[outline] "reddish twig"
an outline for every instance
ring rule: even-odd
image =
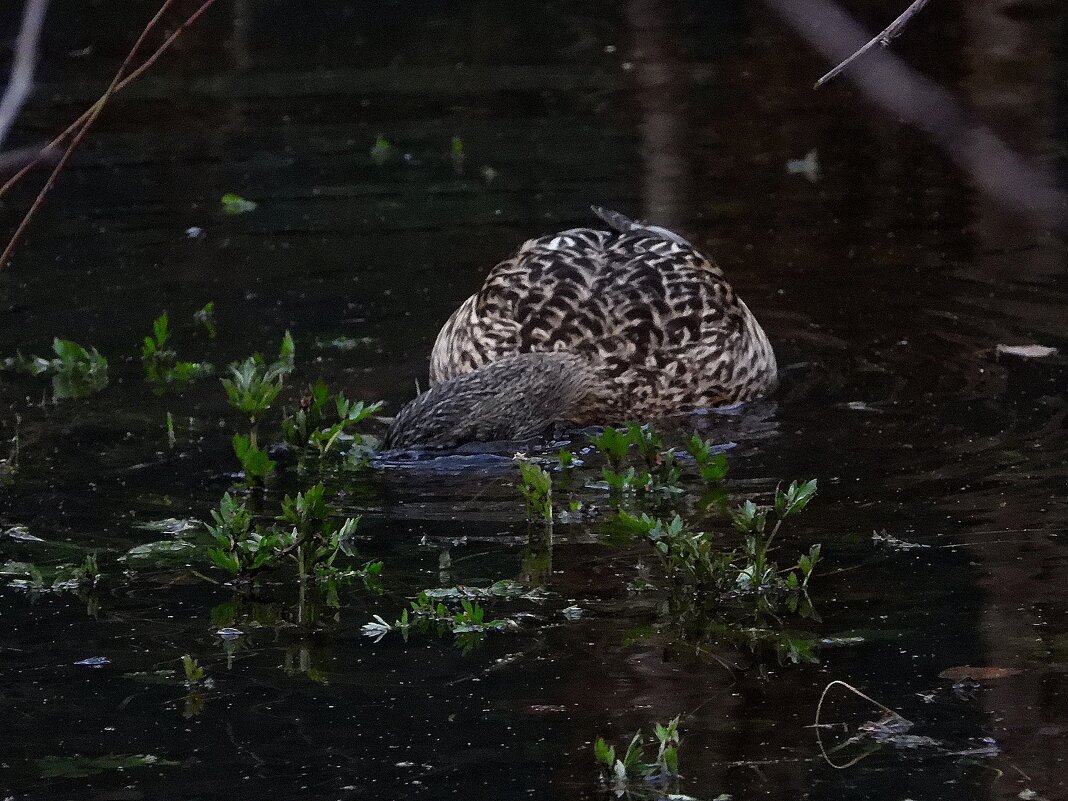
[[[39,157],[19,171],[0,188],[0,197],[43,159],[64,139],[73,133],[73,138],[42,189],[10,239],[0,258],[0,270],[2,270],[22,234],[76,148],[113,94],[125,87],[151,67],[185,30],[191,26],[214,4],[215,0],[207,0],[146,59],[143,63],[124,78],[123,75],[147,36],[174,0],[165,0],[164,4],[144,29],[103,95],[73,123],[40,152]]]
[[[814,89],[817,89],[843,72],[852,63],[878,44],[884,47],[888,47],[894,37],[899,35],[909,20],[927,4],[930,0],[915,0],[908,8],[887,27],[837,66],[820,78],[814,85]]]

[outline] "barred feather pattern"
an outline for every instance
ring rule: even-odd
[[[769,393],[777,383],[775,355],[762,328],[728,283],[721,269],[678,235],[666,229],[635,222],[617,213],[594,209],[615,231],[579,228],[527,241],[513,257],[495,266],[478,293],[465,300],[440,331],[431,356],[431,381],[438,384],[516,354],[561,351],[582,356],[587,362],[593,391],[588,402],[600,407],[569,414],[578,422],[620,422],[624,419],[647,419],[752,399]]]

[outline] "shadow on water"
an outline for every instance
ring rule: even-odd
[[[3,355],[46,353],[54,335],[97,346],[112,362],[105,392],[53,405],[44,380],[0,373],[0,435],[20,434],[19,474],[0,490],[0,560],[58,564],[97,554],[104,578],[90,593],[0,589],[1,791],[14,798],[192,798],[601,797],[591,743],[600,734],[622,747],[635,730],[682,715],[681,792],[698,798],[1068,799],[1068,631],[1064,581],[1068,527],[1068,290],[1064,243],[1001,209],[970,185],[930,141],[871,110],[844,80],[814,95],[808,88],[826,66],[772,15],[753,4],[632,1],[625,3],[317,4],[314,12],[244,1],[218,7],[151,73],[116,100],[91,133],[0,280]],[[327,474],[337,515],[361,515],[358,552],[385,561],[381,595],[353,585],[332,604],[271,582],[251,601],[190,571],[220,577],[179,551],[173,564],[118,561],[131,548],[166,536],[136,526],[164,518],[205,520],[236,476],[229,438],[239,426],[215,380],[161,399],[143,383],[139,343],[162,308],[171,312],[183,356],[223,364],[257,350],[271,353],[286,328],[298,339],[298,369],[280,403],[293,407],[300,386],[321,376],[360,399],[386,398],[391,414],[424,380],[437,328],[494,263],[532,235],[587,223],[592,202],[673,224],[718,259],[775,344],[785,383],[774,399],[680,427],[731,447],[731,498],[768,501],[780,479],[818,477],[821,493],[780,544],[784,555],[821,541],[826,561],[810,593],[819,617],[791,623],[814,640],[819,663],[784,664],[761,648],[726,643],[713,627],[672,633],[670,598],[626,589],[650,557],[644,545],[606,542],[599,524],[612,505],[592,479],[557,485],[563,517],[547,540],[527,523],[509,448],[423,460],[382,459],[367,470]],[[1054,3],[935,4],[895,47],[912,65],[947,87],[1029,159],[1064,160],[1064,11]],[[11,145],[45,139],[94,100],[153,4],[102,5],[71,0],[54,4],[37,90]],[[450,635],[360,636],[373,614],[392,620],[421,588],[488,584],[517,578],[546,596],[500,602],[520,626],[467,649]],[[851,767],[837,770],[821,757],[811,725],[825,684],[846,680],[914,722],[909,739],[887,740]],[[855,697],[832,693],[823,720],[855,725],[878,714]],[[309,479],[288,471],[261,501],[265,510]],[[185,687],[181,655],[195,655],[213,686]],[[200,335],[191,314],[213,299],[220,336]],[[864,1],[854,11],[873,30],[899,9]],[[25,185],[0,210],[7,231],[33,197]],[[257,202],[254,212],[226,216],[218,201],[228,191]],[[972,683],[939,675],[957,666],[1006,669]],[[1028,360],[996,348],[1037,343],[1061,354]],[[815,150],[815,173],[786,169]],[[167,446],[166,414],[175,418],[176,447]],[[831,757],[839,766],[861,754],[847,748]],[[110,756],[150,755],[115,767]],[[371,153],[380,133],[391,149]]]

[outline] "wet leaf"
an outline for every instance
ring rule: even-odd
[[[259,205],[253,201],[247,200],[234,193],[227,193],[222,196],[221,201],[224,213],[231,215],[237,215],[249,212],[255,210]]]
[[[48,756],[38,759],[36,763],[42,778],[83,778],[114,770],[120,771],[135,767],[154,766],[178,766],[179,762],[164,759],[148,754],[131,754],[129,755],[110,755],[101,757],[89,758],[78,755],[70,756]]]
[[[158,532],[173,535],[177,535],[189,530],[196,529],[203,525],[201,521],[194,519],[165,518],[164,519],[135,524],[133,527],[139,529]]]
[[[1057,354],[1057,349],[1053,347],[1044,346],[1036,344],[1024,345],[1010,345],[998,344],[995,351],[999,354],[1005,354],[1027,358],[1044,358]]]
[[[86,658],[73,663],[74,665],[98,668],[110,664],[110,659],[102,656],[95,656]]]
[[[164,562],[171,561],[190,555],[197,550],[195,544],[182,540],[164,540],[142,544],[131,549],[124,555],[119,557],[119,561],[155,560]]]

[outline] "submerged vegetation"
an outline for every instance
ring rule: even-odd
[[[525,507],[528,527],[517,578],[450,587],[448,548],[439,553],[440,586],[414,590],[389,580],[382,560],[365,558],[356,550],[360,515],[337,513],[346,489],[337,487],[349,471],[367,468],[380,444],[373,427],[383,404],[354,399],[319,379],[296,392],[288,381],[297,369],[297,344],[287,331],[273,361],[256,353],[230,363],[219,378],[226,403],[241,419],[227,434],[241,472],[202,522],[168,518],[154,527],[169,538],[137,545],[118,558],[124,582],[144,571],[185,574],[218,587],[231,587],[232,596],[209,611],[227,660],[241,649],[247,630],[291,631],[284,669],[320,683],[327,676],[311,655],[308,636],[340,622],[347,586],[393,599],[395,615],[369,610],[360,631],[376,643],[390,635],[450,638],[462,653],[472,653],[493,636],[521,636],[554,620],[581,627],[598,615],[572,602],[554,610],[554,526],[565,523],[622,555],[621,594],[659,600],[647,612],[648,625],[628,633],[625,644],[654,639],[669,653],[722,663],[733,648],[750,652],[759,666],[765,650],[782,664],[815,661],[816,637],[787,621],[819,620],[807,595],[822,555],[818,543],[783,566],[777,548],[784,523],[802,513],[816,493],[816,481],[794,482],[761,503],[750,498],[731,503],[726,453],[697,434],[675,443],[650,426],[610,427],[551,456],[518,455],[514,482]],[[655,743],[637,733],[621,751],[599,737],[593,750],[607,791],[636,798],[662,797],[678,788],[679,718],[654,728]],[[146,384],[165,405],[169,448],[177,448],[175,420],[192,382],[212,377],[216,371],[208,361],[179,358],[171,317],[164,311],[154,322],[139,351]],[[0,569],[8,585],[36,596],[73,592],[94,615],[100,604],[96,589],[114,563],[87,553],[52,563],[9,560]],[[57,388],[106,381],[106,360],[97,351],[57,339],[55,359],[8,359],[4,367],[53,375]],[[177,706],[186,719],[199,715],[212,703],[214,683],[196,654],[185,654],[178,670],[130,673],[145,681],[186,686]],[[205,305],[181,330],[182,335],[215,337],[214,304]],[[17,425],[7,441],[0,479],[14,481],[20,466],[21,439]]]

